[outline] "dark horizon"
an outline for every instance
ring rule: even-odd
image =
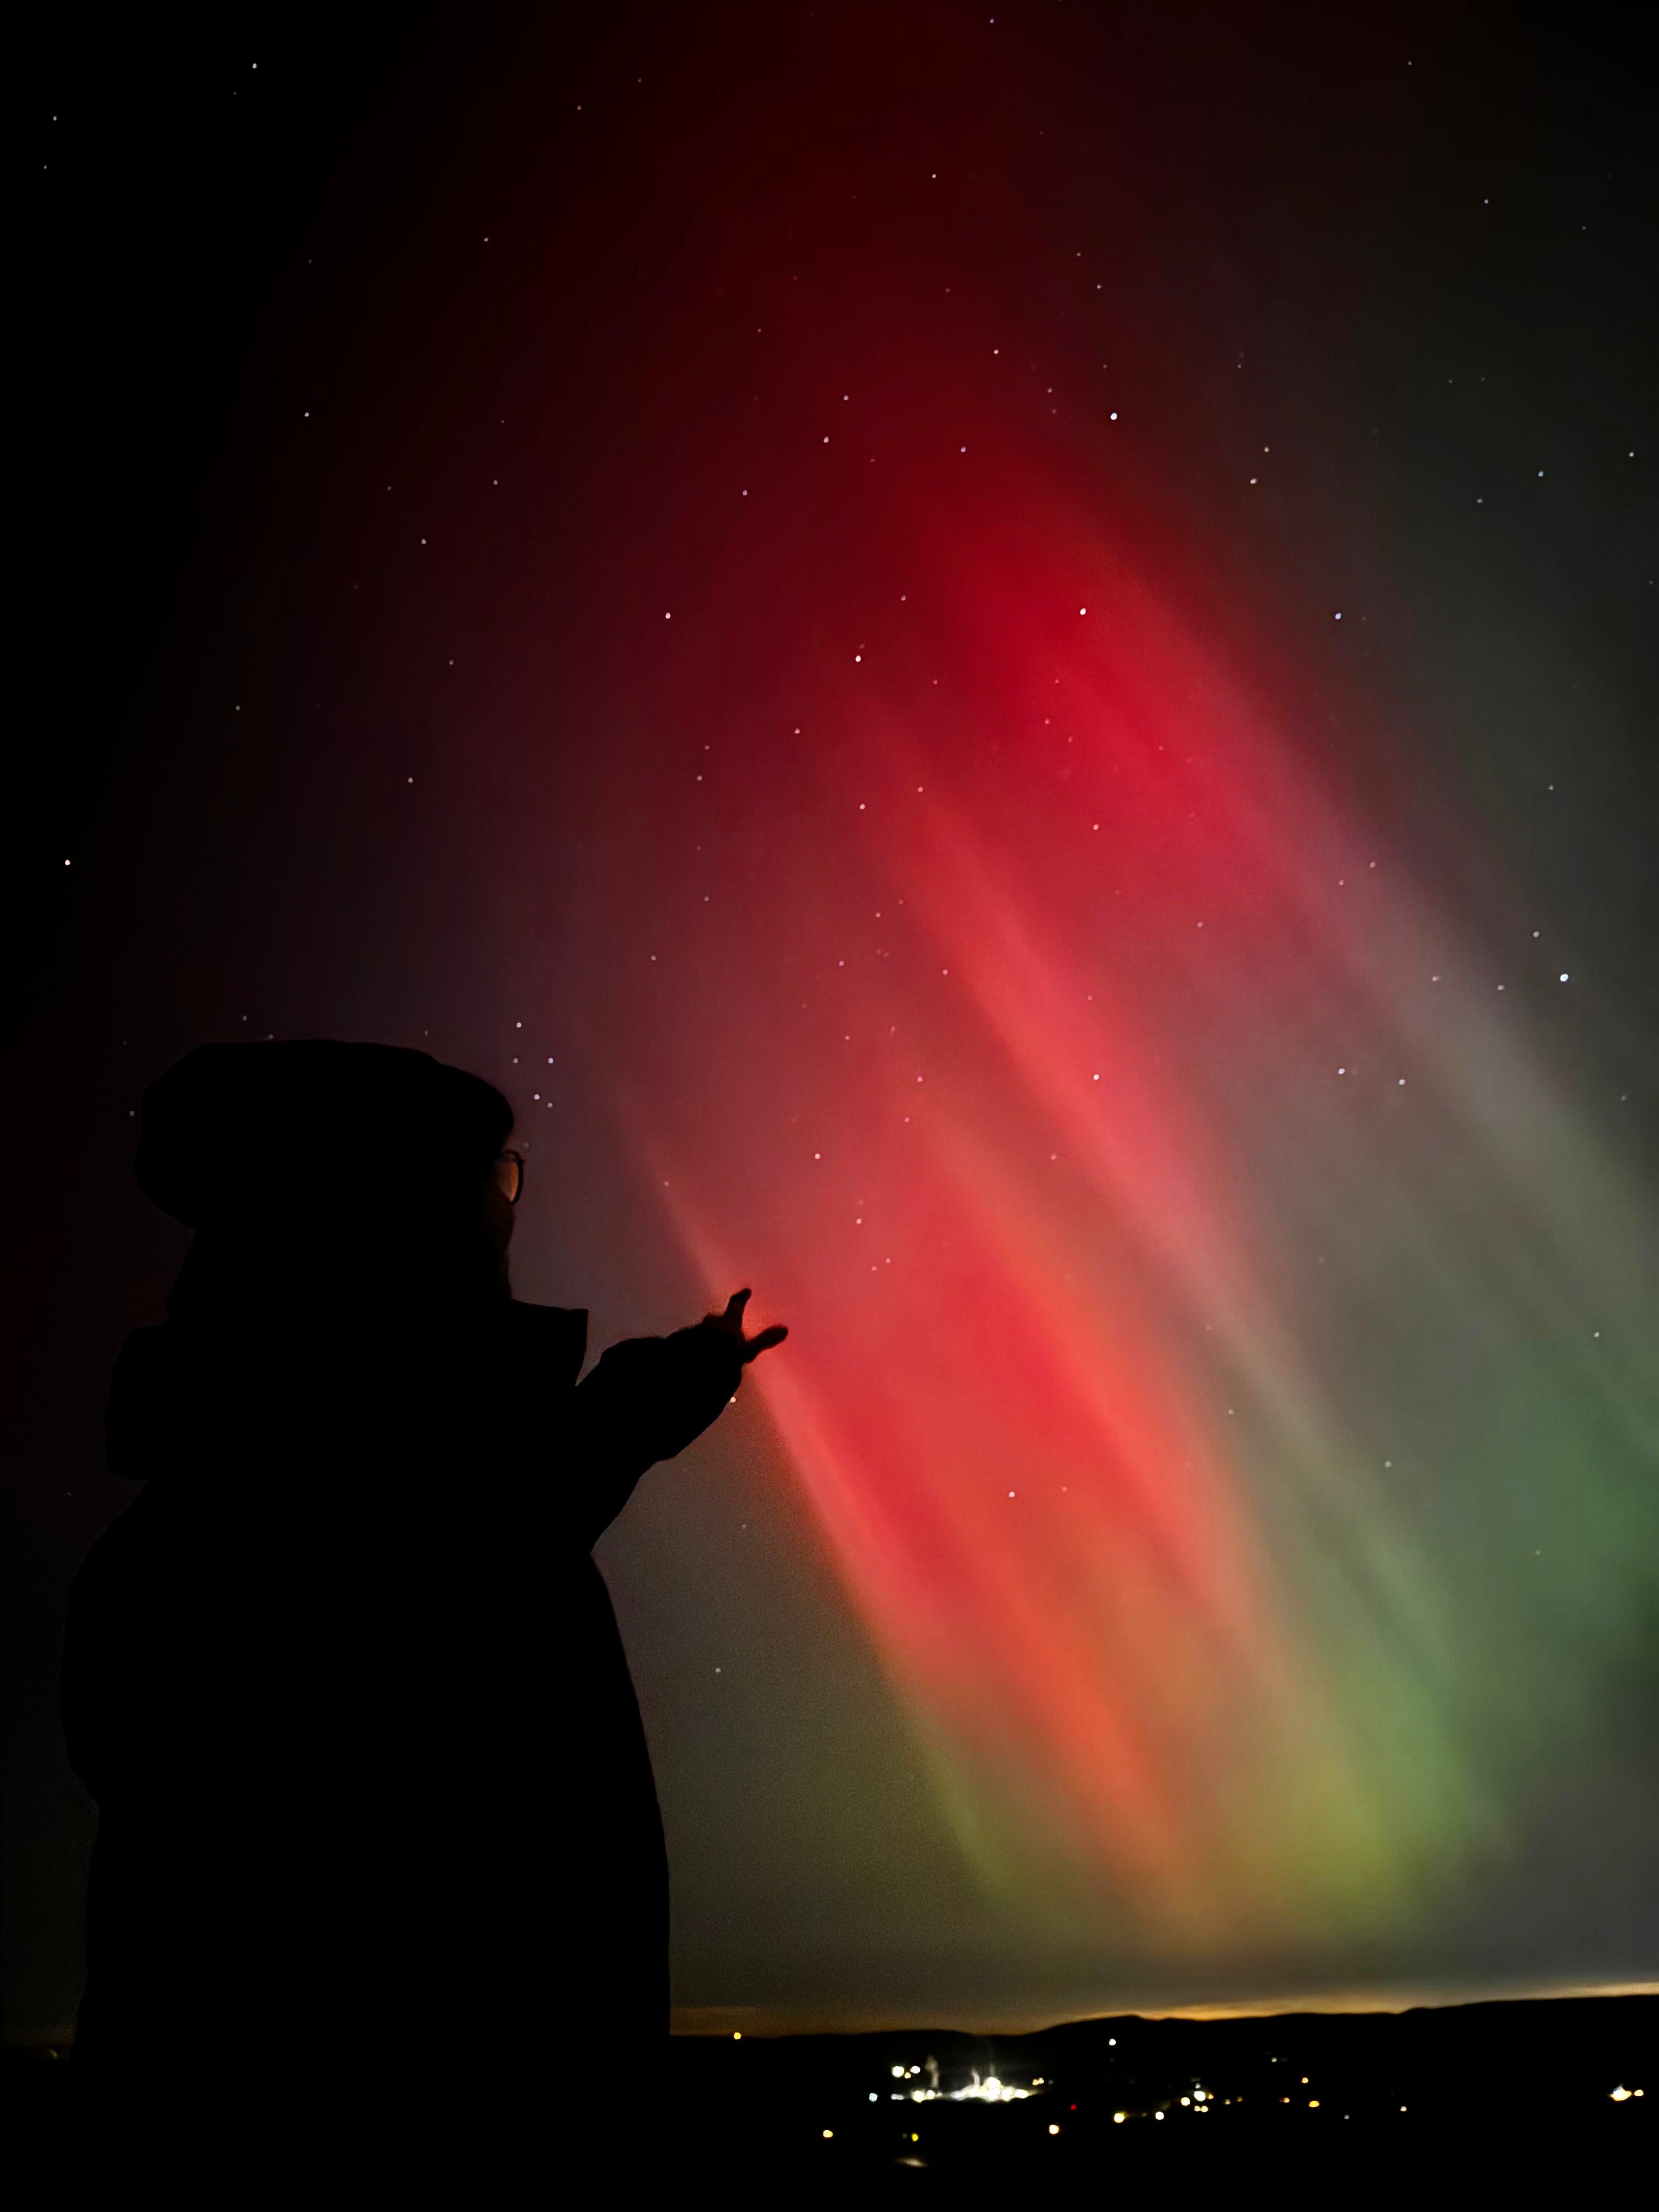
[[[1215,2022],[1115,2015],[1022,2037],[915,2031],[860,2034],[677,2037],[665,2078],[633,2087],[602,2039],[572,2052],[575,2074],[609,2094],[609,2124],[590,2110],[544,2146],[556,2162],[613,2156],[643,2128],[665,2145],[672,2173],[850,2183],[916,2171],[974,2180],[1085,2179],[1168,2177],[1193,2155],[1283,2160],[1352,2180],[1356,2158],[1409,2160],[1419,2182],[1437,2170],[1424,2165],[1478,2144],[1489,2183],[1545,2152],[1584,2164],[1638,2154],[1654,2118],[1650,2074],[1659,1999],[1631,1997],[1480,2004],[1395,2015],[1294,2014]],[[34,2050],[10,2057],[62,2058],[64,2051]]]

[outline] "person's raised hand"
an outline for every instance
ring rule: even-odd
[[[732,1294],[723,1314],[704,1316],[701,1326],[723,1330],[736,1340],[741,1349],[743,1363],[746,1364],[760,1352],[783,1342],[788,1333],[786,1326],[777,1323],[760,1332],[751,1339],[744,1334],[744,1310],[752,1292],[747,1288]]]

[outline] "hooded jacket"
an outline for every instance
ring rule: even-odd
[[[66,1751],[100,1817],[88,1884],[86,1988],[75,2056],[121,2068],[208,2054],[240,2065],[342,2048],[407,2063],[462,2048],[549,2055],[601,2036],[615,2055],[661,2047],[668,2028],[668,1879],[663,1832],[639,1710],[607,1591],[591,1551],[647,1469],[700,1435],[739,1387],[743,1354],[729,1334],[704,1325],[614,1344],[580,1383],[588,1316],[501,1297],[424,1320],[359,1305],[285,1319],[199,1301],[191,1316],[137,1332],[119,1354],[106,1412],[109,1468],[139,1492],[88,1552],[70,1590],[61,1685]]]

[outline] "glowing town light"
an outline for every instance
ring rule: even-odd
[[[990,2103],[1027,2099],[1033,2094],[1032,2090],[1004,2084],[996,2075],[989,2076],[981,2083],[975,2069],[970,2084],[948,2094],[951,2101],[975,2100]],[[932,2099],[944,2094],[935,2091],[912,2092],[915,2096]]]

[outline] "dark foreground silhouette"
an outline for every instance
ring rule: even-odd
[[[509,1103],[489,1085],[414,1051],[312,1041],[199,1048],[146,1092],[137,1170],[148,1196],[196,1232],[161,1326],[138,1330],[118,1357],[106,1415],[111,1471],[142,1488],[89,1552],[70,1590],[61,1687],[69,1760],[100,1811],[87,1899],[87,1983],[73,2056],[89,2071],[270,2080],[328,2057],[405,2084],[476,2048],[515,2050],[542,2081],[580,2071],[647,2091],[666,2058],[669,1874],[647,1743],[607,1590],[590,1552],[649,1467],[683,1450],[734,1395],[745,1363],[786,1333],[743,1336],[744,1292],[694,1328],[613,1345],[581,1382],[587,1315],[514,1301],[505,1267],[516,1188]]]

